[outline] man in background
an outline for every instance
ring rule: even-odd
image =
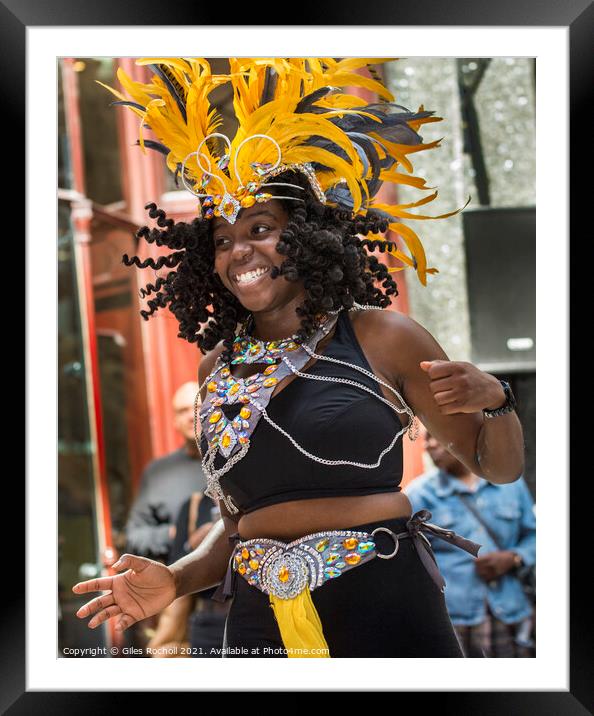
[[[425,430],[425,447],[437,470],[426,473],[413,481],[404,489],[415,512],[424,508],[430,511],[432,523],[455,532],[482,545],[477,559],[442,540],[429,537],[439,567],[446,582],[445,597],[449,614],[466,657],[529,657],[535,655],[520,638],[528,620],[533,619],[533,609],[516,574],[518,567],[535,565],[535,525],[534,502],[523,477],[511,483],[495,484],[473,474]]]
[[[173,396],[173,414],[175,427],[184,439],[184,444],[178,449],[149,463],[141,475],[139,492],[130,510],[126,528],[126,552],[168,563],[170,550],[175,536],[177,518],[182,505],[194,491],[204,492],[206,482],[201,465],[201,457],[194,437],[194,402],[199,386],[193,381],[182,385]]]

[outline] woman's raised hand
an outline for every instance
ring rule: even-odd
[[[76,614],[80,619],[94,614],[88,624],[89,628],[94,628],[111,617],[117,617],[116,629],[123,631],[135,623],[162,611],[176,598],[176,586],[172,572],[167,566],[150,559],[129,554],[125,554],[112,565],[113,569],[127,569],[122,574],[94,579],[78,583],[72,587],[72,591],[77,594],[98,591],[109,591],[83,605]]]

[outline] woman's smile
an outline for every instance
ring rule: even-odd
[[[264,280],[268,278],[270,267],[268,266],[260,266],[255,269],[252,269],[239,272],[233,276],[233,279],[236,284],[241,290],[250,289]]]

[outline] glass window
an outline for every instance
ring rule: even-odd
[[[98,80],[114,88],[119,86],[115,73],[115,59],[108,58],[78,58],[73,67],[78,73],[79,105],[82,134],[85,171],[86,195],[95,202],[104,205],[123,200],[121,180],[121,160],[119,148],[117,126],[117,115],[110,103],[116,99],[94,81]]]
[[[73,237],[70,222],[70,203],[60,201],[58,208],[59,231],[58,236],[58,487],[58,584],[60,608],[58,626],[59,648],[93,646],[103,643],[102,630],[91,630],[74,615],[79,607],[88,600],[71,592],[72,584],[99,575],[97,560],[98,549],[96,527],[93,454],[95,449],[90,436],[85,368],[80,318]]]

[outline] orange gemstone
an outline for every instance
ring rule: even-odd
[[[272,373],[278,369],[278,364],[270,364],[263,372],[264,375],[268,375]]]
[[[241,205],[243,208],[247,208],[253,206],[256,202],[256,200],[254,196],[250,195],[248,195],[241,200]]]
[[[247,568],[246,567],[244,563],[243,562],[238,566],[237,570],[241,575],[245,574]]]
[[[350,538],[346,538],[343,542],[343,546],[348,550],[353,550],[357,547],[358,543],[358,539],[352,537]]]
[[[244,547],[242,550],[241,554],[244,559],[248,559],[250,555],[249,556],[249,551],[248,549]]]
[[[216,382],[212,381],[208,383],[207,388],[209,392],[214,392],[217,390],[217,386]]]
[[[358,564],[361,558],[359,554],[354,553],[350,553],[352,554],[347,554],[344,558],[344,560],[348,563],[346,564],[353,565]]]
[[[263,386],[268,388],[274,386],[278,381],[278,379],[274,377],[268,377],[270,378],[266,378],[263,382]]]
[[[221,439],[221,444],[223,448],[228,448],[231,443],[231,437],[229,433],[224,433]]]
[[[289,578],[290,574],[289,569],[285,566],[284,566],[280,569],[278,577],[280,581],[285,582],[287,582]]]
[[[252,410],[246,407],[242,407],[240,410],[239,414],[242,419],[248,419],[251,415]]]
[[[209,420],[210,423],[213,424],[219,421],[223,414],[221,410],[216,410],[210,415]]]
[[[230,395],[234,395],[240,388],[240,384],[239,383],[235,383],[228,391],[229,396]]]
[[[249,561],[249,565],[252,570],[256,570],[258,568],[259,564],[258,560],[253,559]]]

